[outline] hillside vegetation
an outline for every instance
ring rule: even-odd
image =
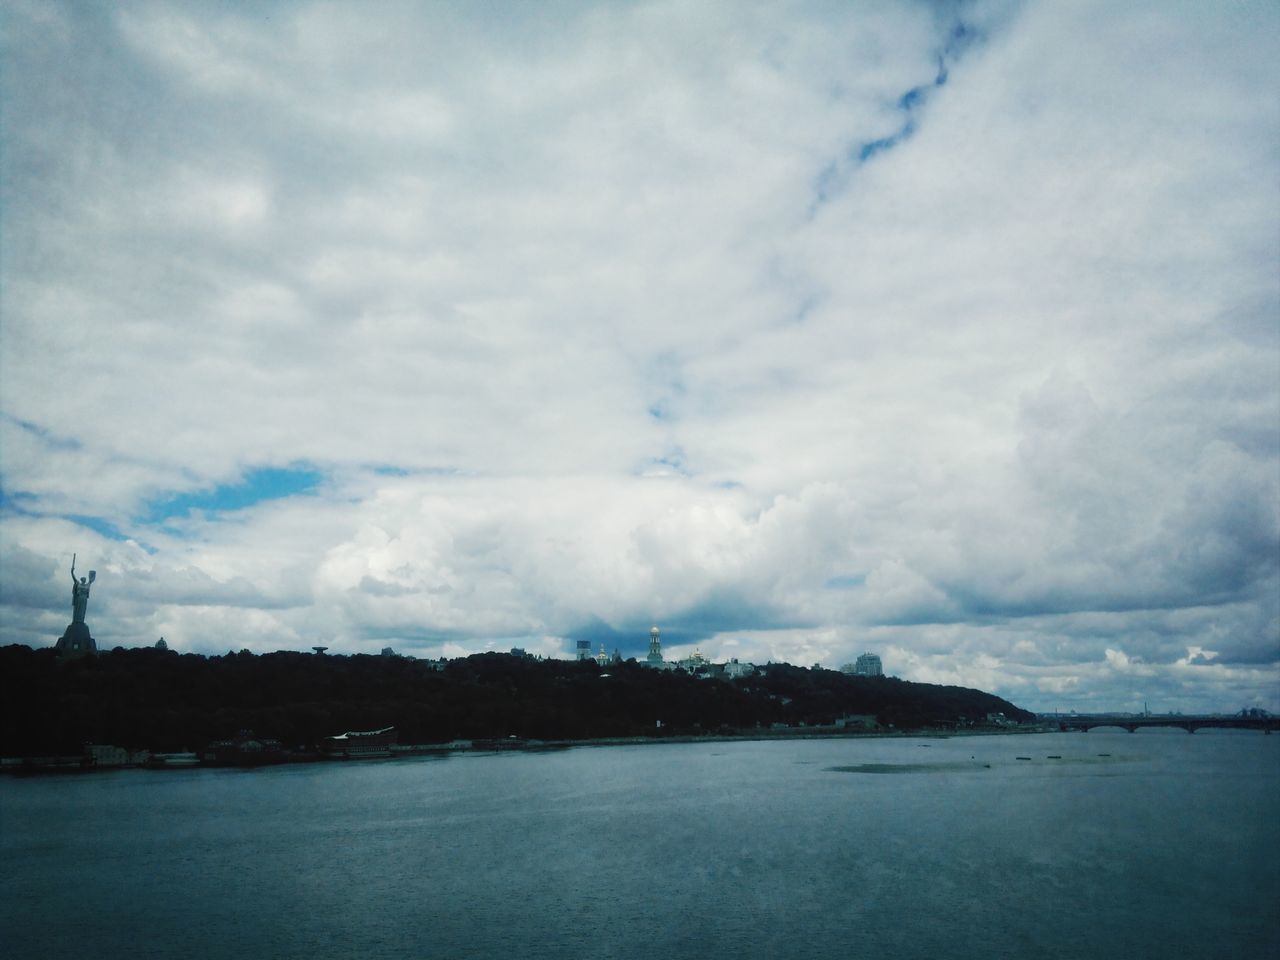
[[[197,749],[246,729],[293,747],[314,747],[322,738],[345,731],[397,726],[402,744],[442,743],[456,739],[511,737],[552,740],[745,731],[776,725],[828,725],[845,715],[873,715],[881,725],[899,729],[948,728],[984,722],[989,713],[1003,713],[1012,721],[1031,721],[1034,716],[995,696],[972,689],[849,676],[835,671],[771,664],[756,676],[730,681],[694,677],[682,671],[655,671],[630,661],[601,668],[593,661],[571,662],[488,653],[450,661],[439,671],[430,662],[403,657],[327,656],[289,652],[208,657],[147,648],[115,650],[76,660],[60,661],[51,648],[0,647],[0,755],[23,756],[78,752],[86,742],[159,750]]]

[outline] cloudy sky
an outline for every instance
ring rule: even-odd
[[[0,161],[0,642],[51,646],[70,619],[69,564],[98,571],[87,618],[101,646],[167,643],[182,651],[308,649],[452,656],[514,646],[564,656],[578,638],[641,655],[656,621],[671,652],[837,666],[870,649],[904,679],[981,686],[1031,709],[1280,710],[1280,7],[1270,3],[680,3],[5,3]]]

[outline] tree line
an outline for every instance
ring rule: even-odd
[[[113,650],[77,659],[59,659],[52,648],[0,647],[0,756],[23,756],[78,753],[87,742],[163,751],[195,750],[248,729],[293,748],[312,749],[326,737],[346,731],[396,726],[402,744],[426,744],[479,738],[584,739],[745,731],[777,725],[828,725],[846,715],[869,715],[898,729],[947,728],[983,722],[990,713],[1002,713],[1013,721],[1032,721],[1033,715],[994,695],[971,689],[847,675],[835,671],[772,663],[753,676],[725,681],[694,676],[682,670],[652,670],[632,660],[601,667],[593,661],[540,660],[518,655],[487,653],[448,661],[441,670],[432,662],[397,656],[232,653],[211,657],[150,648]]]

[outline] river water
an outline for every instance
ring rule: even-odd
[[[1251,732],[1093,731],[1085,734],[664,744],[293,766],[253,770],[132,771],[0,780],[0,953],[9,958],[361,958],[953,958],[1267,958],[1280,956],[1280,737]]]

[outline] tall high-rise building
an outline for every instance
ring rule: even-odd
[[[855,675],[862,676],[874,677],[883,676],[883,671],[881,659],[877,654],[867,652],[858,657],[855,663]]]
[[[589,640],[578,640],[576,643],[576,659],[580,661],[584,660],[591,659],[590,643]]]

